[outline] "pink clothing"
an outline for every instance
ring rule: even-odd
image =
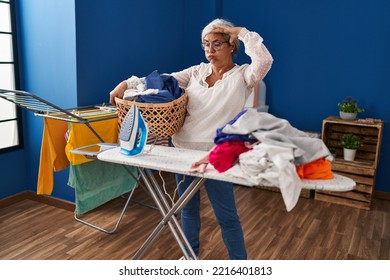
[[[214,167],[220,173],[225,171],[231,168],[235,164],[238,159],[239,155],[252,149],[248,148],[245,142],[237,141],[228,141],[223,143],[216,145],[213,150],[209,154],[209,161]]]

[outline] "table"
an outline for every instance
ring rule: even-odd
[[[100,160],[125,165],[136,166],[142,179],[159,209],[163,217],[161,221],[146,240],[133,257],[133,259],[137,259],[141,258],[143,254],[163,231],[166,225],[168,225],[186,258],[197,259],[177,220],[176,216],[180,211],[199,189],[203,182],[207,179],[212,179],[231,182],[237,184],[247,186],[254,186],[244,179],[227,176],[223,173],[219,173],[209,164],[205,173],[197,173],[189,172],[191,164],[206,156],[208,152],[204,151],[193,150],[155,145],[146,145],[142,153],[136,156],[129,157],[120,153],[120,148],[118,147],[101,152],[96,156]],[[171,206],[165,198],[161,187],[156,180],[151,170],[155,170],[179,174],[194,176],[195,178],[192,183],[183,195]],[[312,189],[323,189],[337,191],[347,191],[353,189],[355,185],[354,181],[344,176],[337,175],[331,180],[303,180],[303,188]]]

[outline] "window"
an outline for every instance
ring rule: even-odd
[[[18,83],[17,68],[17,63],[16,38],[14,24],[14,8],[12,0],[0,0],[0,89],[15,89]],[[0,98],[0,152],[6,151],[21,147],[20,113],[20,109],[14,104],[4,99]]]

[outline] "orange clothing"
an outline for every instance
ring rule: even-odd
[[[38,175],[37,194],[52,194],[54,180],[53,171],[60,171],[68,167],[70,163],[75,165],[87,162],[92,160],[80,155],[70,154],[70,150],[84,146],[101,142],[85,124],[73,123],[68,123],[67,121],[44,118],[44,126],[41,149],[40,162]],[[118,135],[118,118],[114,118],[101,121],[90,122],[90,124],[100,137],[107,143],[116,143]],[[65,135],[68,130],[70,131],[67,143]]]
[[[332,173],[331,166],[331,162],[325,159],[326,158],[322,158],[317,160],[316,160],[309,163],[298,166],[296,168],[298,175],[301,179],[330,179],[334,178],[333,171]]]
[[[92,160],[87,158],[82,155],[75,154],[71,154],[70,151],[77,148],[97,143],[100,143],[99,139],[93,133],[85,124],[74,123],[70,123],[69,126],[70,132],[69,136],[68,141],[65,148],[65,152],[68,158],[72,165],[76,165],[91,161]],[[118,119],[116,118],[114,119],[109,119],[90,123],[90,124],[100,137],[107,143],[117,143],[118,139]]]
[[[65,134],[68,129],[68,123],[64,121],[54,119],[44,118],[44,125],[42,141],[41,147],[40,162],[38,174],[37,191],[38,194],[51,194],[53,187],[53,171],[61,171],[69,166],[69,161],[65,153],[65,147],[66,143]]]

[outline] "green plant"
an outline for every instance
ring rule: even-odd
[[[328,148],[330,153],[334,156],[332,157],[336,157],[337,155],[337,150],[335,148],[331,147],[329,148]]]
[[[352,149],[359,149],[362,145],[361,139],[357,136],[353,134],[345,134],[341,137],[340,141],[341,145],[343,148]]]
[[[349,113],[357,113],[364,112],[364,109],[360,108],[358,105],[357,100],[349,96],[350,97],[345,98],[343,101],[338,103],[338,105],[339,111]]]

